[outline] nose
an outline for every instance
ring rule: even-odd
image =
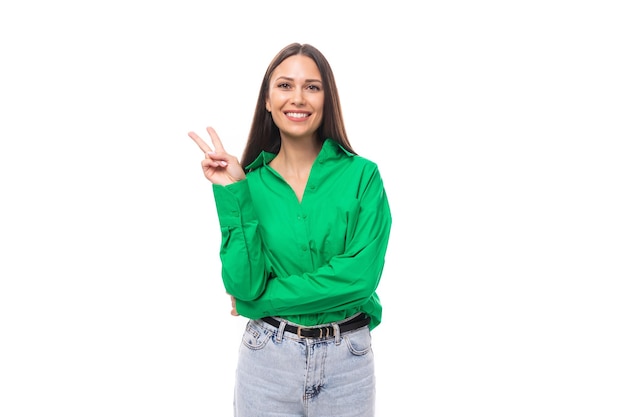
[[[294,91],[292,98],[292,101],[294,105],[301,105],[305,103],[304,94],[303,96],[302,89],[297,87]]]

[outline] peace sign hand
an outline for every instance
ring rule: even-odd
[[[206,129],[210,136],[214,150],[194,132],[189,132],[188,135],[200,148],[205,153],[205,158],[201,164],[206,178],[214,184],[221,185],[228,185],[241,180],[245,179],[245,173],[237,158],[227,153],[224,148],[218,135],[211,126]]]

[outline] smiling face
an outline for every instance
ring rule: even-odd
[[[317,130],[322,122],[324,102],[324,93],[321,74],[313,59],[303,55],[294,55],[286,59],[279,65],[275,69],[271,75],[266,101],[266,109],[271,113],[274,122],[280,130],[282,139],[315,139]]]

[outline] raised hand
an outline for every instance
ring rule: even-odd
[[[219,185],[227,185],[245,179],[245,173],[237,158],[227,153],[224,148],[218,135],[212,127],[207,127],[207,131],[211,139],[213,145],[213,149],[199,136],[194,132],[189,132],[188,135],[200,148],[205,153],[205,158],[201,163],[204,174],[207,179],[213,183]]]

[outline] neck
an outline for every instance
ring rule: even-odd
[[[309,141],[298,141],[282,140],[279,152],[270,165],[287,175],[301,176],[302,175],[308,176],[310,169],[318,155],[321,149],[321,143],[314,139]]]

